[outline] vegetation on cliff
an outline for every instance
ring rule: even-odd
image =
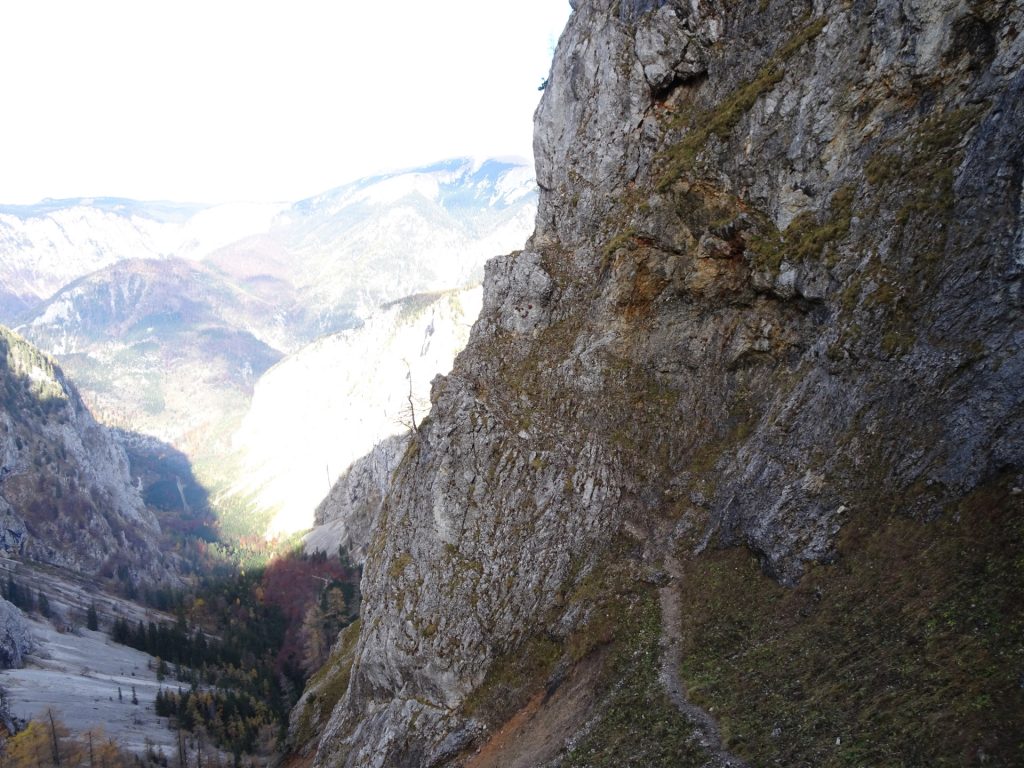
[[[1021,10],[1010,3],[920,4],[909,26],[898,2],[687,4],[594,0],[576,3],[536,116],[537,175],[542,191],[536,231],[524,250],[490,262],[481,317],[451,376],[434,386],[432,411],[397,470],[366,560],[364,614],[345,693],[324,729],[319,765],[442,765],[706,765],[1017,764],[1024,700],[1020,684],[1020,489],[1024,484],[1021,332],[1021,135],[1024,107]]]

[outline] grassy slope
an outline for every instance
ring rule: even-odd
[[[497,732],[497,727],[528,707],[532,696],[545,692],[538,719],[562,716],[562,712],[547,714],[543,707],[570,675],[569,666],[597,664],[592,680],[594,706],[576,714],[578,726],[574,738],[563,748],[554,743],[550,757],[560,753],[564,765],[576,768],[606,766],[642,766],[646,768],[685,768],[705,765],[708,755],[691,740],[693,728],[673,705],[659,681],[661,618],[656,587],[632,578],[635,551],[628,540],[621,536],[612,546],[609,558],[587,575],[566,598],[567,604],[578,606],[584,618],[567,637],[540,636],[496,661],[482,686],[466,702],[467,713],[486,722]],[[526,740],[539,736],[528,728],[517,737]]]
[[[1024,496],[1012,495],[1006,480],[979,491],[931,523],[863,511],[843,531],[838,562],[813,569],[795,589],[786,589],[764,576],[746,550],[725,550],[688,561],[684,583],[683,668],[695,700],[717,712],[728,746],[759,764],[833,766],[893,765],[898,766],[1024,765]]]
[[[718,719],[725,748],[759,766],[1024,766],[1024,495],[1013,495],[1009,479],[996,481],[930,522],[866,510],[844,528],[836,563],[813,567],[796,588],[785,588],[763,574],[756,559],[744,547],[683,556],[681,669],[692,700]],[[569,664],[599,658],[594,709],[580,719],[591,721],[562,755],[565,766],[702,766],[709,756],[691,741],[692,727],[669,701],[658,678],[661,620],[655,588],[630,576],[629,554],[618,548],[600,571],[589,577],[566,600],[581,607],[589,618],[566,639],[536,638],[498,662],[468,704],[469,712],[495,726],[507,720],[539,691],[554,691]]]

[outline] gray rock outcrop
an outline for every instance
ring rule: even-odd
[[[392,436],[380,442],[365,456],[354,462],[338,479],[327,496],[316,509],[314,528],[303,537],[304,548],[308,553],[323,552],[332,555],[342,550],[352,563],[360,564],[365,561],[372,532],[379,516],[385,496],[390,489],[392,474],[412,439],[409,432]]]
[[[363,618],[348,687],[319,742],[318,766],[414,766],[449,764],[483,737],[485,726],[465,706],[496,661],[538,634],[560,643],[580,618],[566,596],[600,562],[617,532],[648,530],[655,519],[671,519],[697,533],[698,549],[743,544],[758,555],[766,571],[785,584],[797,583],[808,565],[834,557],[836,537],[851,514],[870,504],[926,520],[997,475],[1024,471],[1024,320],[1020,249],[1024,144],[1024,11],[1015,3],[992,3],[979,10],[943,0],[881,0],[867,9],[845,2],[734,4],[579,0],[558,48],[536,122],[535,148],[541,195],[536,230],[524,251],[494,260],[487,268],[483,313],[452,373],[434,388],[432,416],[415,437],[397,471],[370,544],[363,581]],[[981,45],[956,31],[974,28]]]
[[[146,507],[131,476],[126,452],[110,431],[98,424],[83,404],[78,393],[53,360],[10,331],[0,328],[0,539],[0,544],[8,554],[86,573],[120,576],[134,581],[158,582],[172,577],[173,565],[160,553],[158,522]]]
[[[5,599],[0,598],[0,669],[20,668],[23,664],[25,655],[33,651],[33,642],[28,623],[20,610]]]

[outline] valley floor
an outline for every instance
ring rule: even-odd
[[[12,715],[24,719],[43,717],[48,707],[74,734],[101,727],[107,737],[112,738],[127,750],[141,754],[150,745],[172,757],[177,751],[176,733],[169,728],[167,718],[159,718],[154,713],[155,696],[160,687],[176,687],[174,681],[158,682],[152,657],[128,647],[113,643],[104,633],[81,629],[62,635],[47,623],[31,620],[30,624],[36,648],[27,659],[25,668],[0,671],[0,687],[6,689]],[[139,703],[132,704],[133,689]]]

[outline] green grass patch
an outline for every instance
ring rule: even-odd
[[[766,234],[752,236],[748,243],[748,251],[752,256],[752,267],[761,271],[778,272],[783,261],[797,263],[805,260],[822,259],[830,266],[834,261],[827,249],[835,243],[843,239],[849,231],[852,218],[855,189],[847,184],[836,191],[829,204],[828,216],[821,222],[815,213],[805,212],[794,218],[783,232],[771,231]]]
[[[593,768],[631,766],[686,768],[705,765],[708,755],[690,741],[694,729],[672,704],[659,681],[661,620],[657,589],[635,579],[636,540],[618,535],[601,554],[598,565],[577,578],[567,590],[553,616],[575,611],[584,618],[565,640],[539,633],[501,657],[492,665],[483,684],[466,700],[465,713],[496,727],[510,719],[539,692],[553,689],[553,682],[573,664],[594,663],[597,706],[585,715],[594,725],[571,750],[561,765]]]
[[[669,163],[657,187],[658,192],[664,192],[679,178],[693,168],[698,154],[713,136],[723,139],[727,138],[741,119],[753,106],[758,98],[780,82],[785,72],[773,59],[763,67],[754,79],[743,84],[723,100],[714,110],[695,118],[693,127],[681,141],[668,150]]]
[[[909,194],[897,212],[897,223],[902,227],[913,217],[932,214],[948,214],[955,202],[954,191],[955,169],[959,164],[960,145],[987,110],[987,104],[973,104],[965,107],[941,111],[925,119],[907,135],[888,142],[868,160],[865,166],[865,177],[870,184],[877,186],[895,184],[908,187]]]
[[[389,575],[392,580],[397,579],[413,561],[412,555],[407,552],[403,552],[394,558],[389,567]]]
[[[605,669],[601,698],[603,702],[597,721],[586,737],[570,751],[563,764],[574,768],[617,768],[621,766],[643,766],[647,768],[682,768],[706,765],[709,755],[692,742],[693,727],[672,704],[659,681],[660,656],[658,643],[661,629],[661,619],[656,590],[648,588],[631,598],[619,596],[616,612],[620,621],[614,646]]]
[[[464,710],[469,715],[483,720],[492,726],[497,726],[506,721],[522,708],[537,691],[544,688],[556,665],[562,657],[562,645],[550,637],[537,636],[528,640],[521,646],[499,657],[491,666],[483,683],[474,690],[464,703]]]
[[[784,65],[801,47],[815,38],[825,27],[827,19],[823,17],[806,23],[788,40],[775,53],[761,68],[754,78],[742,84],[712,109],[692,117],[689,130],[682,140],[666,151],[668,164],[657,186],[658,191],[664,192],[680,177],[693,169],[697,156],[713,135],[723,140],[729,137],[742,118],[754,105],[758,99],[781,81],[785,73]]]
[[[1024,502],[1001,480],[947,510],[942,519],[927,523],[878,511],[861,511],[842,531],[837,564],[812,568],[797,588],[787,590],[762,574],[756,560],[743,549],[720,551],[687,562],[683,584],[683,671],[693,698],[719,716],[726,745],[759,765],[878,766],[917,766],[1024,765]]]
[[[357,620],[342,630],[339,640],[329,659],[307,682],[306,688],[310,695],[304,708],[300,714],[294,736],[296,748],[300,748],[309,743],[321,733],[337,704],[347,690],[355,657],[355,648],[359,635],[360,621]]]

